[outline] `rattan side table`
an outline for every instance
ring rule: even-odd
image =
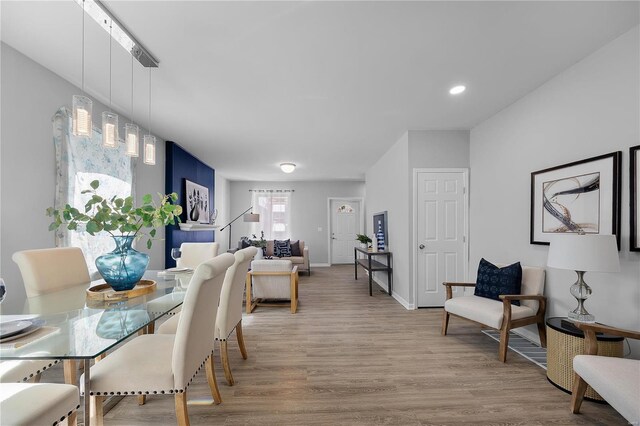
[[[577,355],[585,353],[585,344],[584,333],[576,327],[567,318],[555,317],[547,319],[546,323],[547,339],[547,379],[556,387],[568,393],[572,392],[574,379],[573,358]],[[598,345],[598,355],[604,356],[623,357],[623,338],[605,334],[597,333]],[[589,385],[585,395],[585,399],[597,402],[605,402]]]

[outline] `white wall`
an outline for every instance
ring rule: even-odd
[[[522,99],[471,130],[471,258],[470,265],[477,265],[480,258],[504,262],[521,261],[524,265],[545,266],[549,247],[529,244],[530,208],[530,172],[615,151],[622,151],[622,248],[620,252],[621,272],[615,274],[587,273],[585,279],[595,292],[585,305],[600,323],[640,330],[640,253],[629,252],[629,147],[640,142],[639,28],[635,28],[568,69]],[[577,304],[568,291],[576,276],[575,272],[547,268],[546,295],[548,299],[548,316],[564,316]],[[537,337],[531,328],[523,332],[531,337]],[[638,358],[640,346],[636,346],[634,356]],[[475,272],[471,266],[471,277],[475,278]]]
[[[81,93],[79,89],[57,75],[31,60],[3,42],[0,46],[1,62],[1,89],[0,176],[0,274],[7,284],[8,294],[3,306],[5,312],[22,307],[25,295],[20,272],[10,256],[17,250],[54,247],[54,234],[48,231],[50,220],[45,214],[45,209],[54,204],[55,170],[55,160],[51,118],[58,108],[67,105],[70,109],[72,96]],[[158,140],[156,166],[148,166],[138,161],[136,191],[138,199],[147,193],[164,192],[164,173],[165,153],[163,140]],[[164,257],[164,241],[155,241],[151,251],[150,268],[162,269]],[[94,100],[93,115],[98,118],[106,107]],[[158,234],[164,237],[164,228]]]
[[[214,203],[215,207],[218,211],[218,215],[216,221],[216,225],[223,226],[229,222],[230,218],[230,181],[225,177],[215,172],[215,192]],[[223,231],[217,230],[215,232],[215,241],[220,244],[221,253],[227,249],[229,234],[228,228]]]
[[[368,235],[374,234],[371,229],[374,214],[383,211],[387,211],[389,249],[392,253],[393,277],[393,289],[394,297],[407,307],[412,303],[411,276],[410,270],[409,233],[410,214],[409,196],[410,192],[409,165],[409,140],[407,132],[366,172],[366,184],[365,217],[366,231]],[[386,287],[386,274],[377,273],[376,279]]]
[[[306,181],[274,182],[232,181],[230,194],[231,204],[230,220],[251,206],[251,196],[250,189],[287,189],[294,190],[292,197],[291,222],[291,238],[305,240],[305,245],[309,247],[310,263],[315,264],[329,264],[328,253],[328,197],[349,197],[364,198],[364,181]],[[232,225],[232,247],[236,247],[241,236],[250,236],[250,223],[244,223],[241,218]],[[227,243],[228,239],[216,239],[222,244]]]

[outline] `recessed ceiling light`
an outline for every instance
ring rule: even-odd
[[[281,170],[285,173],[291,173],[295,170],[296,166],[294,163],[281,163],[280,166]]]
[[[452,87],[449,91],[449,93],[453,95],[457,95],[463,93],[466,89],[467,88],[463,85],[459,85]]]

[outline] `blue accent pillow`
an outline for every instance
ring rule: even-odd
[[[499,295],[507,295],[520,294],[522,282],[522,269],[519,262],[513,264],[502,268],[496,266],[482,258],[479,264],[474,295],[500,301]],[[511,301],[515,305],[520,305],[520,301]]]
[[[291,257],[291,248],[290,239],[289,239],[281,241],[279,240],[274,240],[274,255],[277,257]]]

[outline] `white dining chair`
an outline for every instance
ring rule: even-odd
[[[186,291],[182,310],[175,335],[165,334],[145,334],[131,340],[92,367],[90,373],[90,389],[80,391],[90,393],[94,419],[97,425],[102,424],[102,404],[104,396],[113,395],[134,396],[154,394],[174,395],[177,421],[179,425],[189,425],[187,406],[187,388],[201,367],[205,364],[208,383],[215,402],[220,404],[221,398],[217,385],[213,366],[214,340],[214,318],[216,318],[221,289],[226,271],[234,262],[234,255],[225,253],[199,265]]]
[[[32,297],[86,283],[87,287],[91,280],[85,259],[81,249],[76,247],[62,247],[56,248],[27,250],[15,252],[12,257],[13,261],[18,265],[23,279],[27,297]]]
[[[177,260],[176,266],[179,268],[186,268],[195,269],[200,264],[217,256],[219,251],[219,244],[215,242],[208,242],[204,243],[200,242],[185,242],[180,245],[181,256]]]
[[[249,247],[235,252],[235,263],[227,270],[221,292],[219,307],[215,324],[215,339],[220,342],[221,359],[226,379],[231,387],[234,383],[229,362],[227,340],[235,329],[238,344],[243,359],[248,359],[242,329],[242,310],[245,278],[250,262],[258,251],[257,247]],[[158,333],[169,334],[175,334],[179,318],[178,314],[159,326]]]
[[[39,382],[41,373],[54,365],[59,361],[48,358],[47,360],[4,360],[0,362],[0,383],[12,383],[27,382],[31,381],[35,382]]]
[[[0,420],[2,425],[20,426],[43,425],[57,425],[66,419],[69,426],[75,426],[79,404],[79,395],[77,386],[64,384],[34,383],[3,383],[0,387]]]

